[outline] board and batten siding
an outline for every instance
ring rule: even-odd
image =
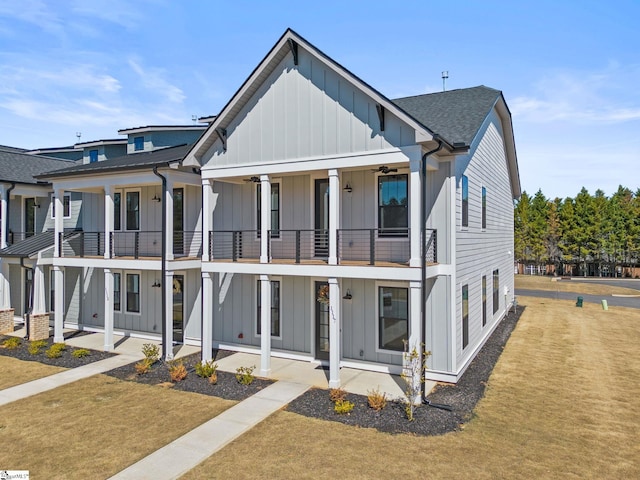
[[[274,161],[372,151],[415,144],[415,130],[387,111],[385,117],[385,130],[381,131],[375,103],[359,89],[303,49],[299,49],[299,65],[295,66],[290,54],[281,61],[235,118],[227,126],[227,152],[223,151],[219,140],[205,153],[202,162],[204,169],[209,162],[216,166],[255,164],[262,164]]]
[[[513,260],[513,199],[500,119],[493,111],[485,121],[466,159],[456,159],[457,190],[456,195],[456,292],[456,354],[458,370],[464,365],[470,356],[483,341],[499,319],[504,315],[506,306],[503,292],[506,285],[510,291],[507,301],[511,301],[514,287]],[[461,290],[463,285],[469,285],[469,344],[462,350],[462,299]],[[461,227],[461,175],[466,175],[468,179],[469,217],[468,227]],[[482,276],[487,276],[487,325],[482,327]],[[497,312],[493,315],[493,272],[499,269],[499,304]],[[487,188],[487,220],[486,229],[482,229],[481,219],[482,205],[482,186]]]

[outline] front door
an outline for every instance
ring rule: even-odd
[[[315,330],[316,344],[315,353],[316,359],[323,360],[329,360],[329,329],[330,315],[328,302],[318,300],[320,293],[323,289],[328,289],[328,282],[315,282],[315,302],[316,306],[315,311]],[[323,296],[328,300],[328,294]]]
[[[315,182],[315,219],[314,230],[315,228],[314,255],[317,257],[328,257],[329,253],[329,240],[328,236],[329,224],[329,179],[317,179]]]
[[[25,238],[29,237],[34,235],[35,231],[36,217],[35,219],[36,211],[35,213],[36,205],[36,198],[25,198],[24,202],[25,212],[24,210],[25,219],[24,217],[25,234]]]
[[[183,343],[184,329],[184,275],[174,275],[173,278],[173,341],[177,343]]]

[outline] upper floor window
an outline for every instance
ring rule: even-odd
[[[134,137],[134,151],[140,151],[144,150],[144,137],[142,136],[138,136],[140,137]]]
[[[139,219],[140,219],[139,212],[139,204],[140,192],[134,191],[126,192],[126,230],[139,230],[140,226]]]
[[[468,184],[468,180],[467,176],[463,175],[462,178],[462,227],[468,227],[469,219],[469,207]]]
[[[482,225],[482,229],[486,229],[487,211],[487,194],[486,187],[482,187],[482,219],[481,217]]]
[[[270,229],[272,238],[279,238],[280,222],[280,202],[279,183],[271,183],[271,193],[270,212],[271,222]],[[261,228],[262,207],[261,196],[261,186],[259,183],[257,186],[257,230],[258,236],[260,236]]]
[[[70,207],[70,194],[64,194],[63,199],[63,218],[71,218]],[[55,218],[55,196],[51,195],[51,218]]]
[[[98,160],[98,150],[96,149],[89,151],[89,162],[92,163],[97,162]]]
[[[115,192],[113,201],[114,205],[114,230],[121,230],[121,192]]]
[[[378,220],[379,236],[408,236],[408,174],[400,174],[398,175],[378,176]]]

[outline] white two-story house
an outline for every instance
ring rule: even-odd
[[[390,100],[291,30],[287,30],[221,111],[184,159],[183,165],[201,169],[203,206],[202,309],[202,360],[210,359],[213,347],[261,353],[260,373],[269,376],[271,356],[316,361],[329,366],[331,388],[340,385],[340,366],[396,373],[402,369],[404,343],[430,350],[427,378],[455,383],[508,310],[513,292],[513,199],[521,194],[510,113],[500,91],[482,87]]]

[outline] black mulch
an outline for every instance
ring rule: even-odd
[[[114,355],[113,353],[91,350],[89,350],[89,355],[84,357],[76,358],[72,356],[72,352],[80,348],[67,345],[60,358],[50,358],[46,356],[45,351],[54,343],[52,338],[46,340],[47,346],[41,349],[38,354],[33,355],[28,352],[29,341],[21,339],[21,344],[18,348],[14,349],[3,348],[2,345],[6,339],[12,338],[4,335],[0,335],[0,355],[8,356],[25,361],[36,361],[44,364],[57,366],[67,368],[76,368],[90,363],[109,358]],[[70,335],[65,338],[70,338]]]
[[[249,385],[240,384],[233,373],[218,371],[217,383],[212,385],[207,378],[199,377],[195,372],[195,364],[200,361],[200,354],[196,353],[180,359],[188,370],[188,376],[183,380],[172,384],[169,373],[168,365],[162,361],[155,363],[148,373],[140,375],[136,373],[134,364],[126,365],[105,373],[108,375],[123,380],[131,381],[151,385],[172,385],[174,389],[224,398],[224,399],[241,401],[272,384],[272,380],[257,378]],[[231,352],[214,350],[214,361],[234,353]]]
[[[509,313],[492,334],[457,384],[439,384],[427,398],[433,403],[448,405],[453,410],[449,411],[424,405],[418,407],[414,412],[414,420],[408,422],[405,411],[405,405],[396,399],[387,403],[386,407],[378,413],[369,407],[366,396],[351,394],[347,394],[347,399],[356,405],[350,414],[338,414],[334,412],[334,406],[326,389],[312,389],[288,404],[288,411],[311,417],[332,421],[354,426],[375,428],[381,431],[391,433],[411,433],[419,435],[440,435],[460,429],[460,426],[471,419],[477,402],[483,397],[488,379],[508,339],[523,311],[524,307],[518,307],[516,312]]]

